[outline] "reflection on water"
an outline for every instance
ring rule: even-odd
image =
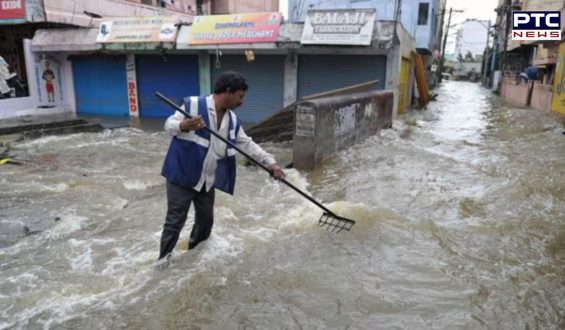
[[[240,166],[235,197],[217,193],[216,224],[211,239],[190,252],[185,250],[190,226],[185,228],[169,269],[154,268],[165,209],[164,181],[158,174],[169,141],[165,133],[128,128],[99,133],[47,138],[16,144],[14,153],[24,166],[0,166],[0,276],[0,328],[252,328],[564,328],[565,292],[565,174],[562,124],[548,113],[502,106],[476,83],[448,82],[440,88],[440,97],[426,112],[409,114],[396,121],[393,128],[333,157],[324,166],[308,174],[288,170],[289,181],[310,192],[337,213],[358,221],[351,232],[334,235],[319,229],[316,222],[322,212],[293,191],[270,180],[259,168]],[[288,163],[290,151],[289,145],[265,144],[266,148]]]

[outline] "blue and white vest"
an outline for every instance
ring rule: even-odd
[[[196,186],[202,174],[204,161],[209,148],[211,135],[206,129],[200,129],[182,133],[172,138],[164,163],[161,174],[171,182],[184,187],[191,188]],[[214,187],[229,194],[233,194],[235,185],[236,173],[236,160],[235,158],[236,150],[226,144],[226,150],[225,157],[219,159],[217,162]],[[199,97],[188,97],[184,99],[185,109],[189,110],[191,116],[200,115],[208,128],[217,123],[210,123],[205,95]],[[234,144],[240,128],[239,120],[233,111],[230,110],[225,114],[229,116],[229,133],[227,139]]]

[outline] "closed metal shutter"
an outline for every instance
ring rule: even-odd
[[[244,99],[243,105],[237,109],[237,113],[242,122],[247,123],[257,123],[265,119],[282,108],[283,104],[284,84],[284,56],[274,55],[267,55],[257,54],[254,62],[247,62],[244,55],[225,55],[220,57],[221,67],[217,70],[214,65],[216,60],[215,55],[211,57],[212,73],[211,89],[214,90],[214,84],[217,77],[222,73],[229,70],[237,71],[246,77],[249,88]]]
[[[299,55],[298,78],[298,98],[348,86],[365,82],[372,80],[379,80],[375,89],[384,89],[385,84],[386,64],[386,56],[362,55]]]
[[[73,59],[73,74],[77,108],[77,114],[82,115],[102,115],[129,116],[125,62],[126,58],[122,56],[101,56],[97,57],[78,57]]]
[[[138,90],[138,96],[140,111],[140,117],[168,117],[175,111],[155,95],[155,91],[159,91],[178,104],[181,104],[184,97],[199,95],[200,88],[199,81],[199,64],[197,55],[168,55],[164,58],[159,55],[138,55],[136,58],[136,66]]]

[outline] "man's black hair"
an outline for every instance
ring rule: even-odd
[[[242,75],[234,71],[227,71],[217,78],[215,83],[214,92],[215,94],[219,94],[228,91],[232,93],[240,90],[247,91],[248,87],[246,82],[246,78]]]

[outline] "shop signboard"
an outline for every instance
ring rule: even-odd
[[[188,43],[192,45],[219,44],[267,43],[276,42],[283,14],[276,12],[268,13],[252,13],[246,14],[224,15],[199,16],[195,17],[189,35],[189,39]]]
[[[0,0],[0,25],[22,24],[36,22],[45,22],[45,14],[43,4],[43,0]]]
[[[149,17],[132,17],[118,18],[111,20],[101,22],[96,41],[98,43],[147,43],[174,42],[176,38],[177,32],[176,19],[173,17],[147,16]]]
[[[25,23],[26,19],[25,6],[25,0],[0,0],[0,23],[5,24],[10,24]]]
[[[135,59],[135,55],[131,54],[127,54],[126,65],[127,86],[128,96],[128,101],[129,111],[130,117],[139,117],[139,106],[137,88],[136,72]]]
[[[367,46],[371,44],[374,22],[376,13],[376,9],[373,8],[369,9],[342,9],[320,10],[309,10],[307,13],[302,36],[301,44],[347,45],[362,45]]]

